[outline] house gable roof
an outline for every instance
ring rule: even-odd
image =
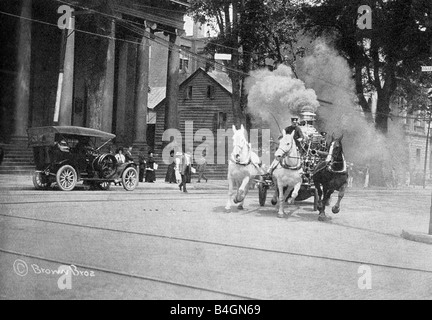
[[[205,75],[210,81],[214,83],[231,96],[232,95],[232,91],[228,88],[224,86],[220,83],[213,77],[202,68],[200,67],[190,76],[186,79],[180,84],[180,89],[181,89],[189,84],[193,79],[197,77],[197,75],[201,73]]]
[[[232,92],[229,90],[210,75],[202,68],[198,68],[195,72],[182,82],[179,87],[179,91],[180,91],[191,82],[200,74],[202,74],[209,79],[209,81],[220,87],[220,88],[230,96],[232,96]],[[148,109],[154,109],[165,103],[166,95],[166,87],[158,87],[151,90],[156,89],[153,98],[152,103],[150,103],[150,97],[152,93],[149,94],[149,98]],[[163,96],[160,95],[161,91],[163,94]]]

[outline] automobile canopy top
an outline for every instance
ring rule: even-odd
[[[99,138],[106,140],[110,140],[117,137],[113,134],[102,131],[96,129],[76,126],[46,126],[44,127],[39,127],[29,128],[28,131],[29,145],[32,146],[50,145],[50,144],[54,143],[55,135],[56,134],[66,135],[81,136]]]

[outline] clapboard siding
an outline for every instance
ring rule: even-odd
[[[193,138],[196,133],[199,129],[207,129],[213,132],[215,141],[215,157],[214,161],[216,162],[216,147],[217,149],[216,125],[217,115],[221,112],[226,113],[225,129],[230,129],[233,123],[232,102],[232,94],[201,69],[199,69],[181,84],[179,90],[178,108],[179,118],[179,130],[182,135],[182,141],[184,146],[185,139]],[[157,161],[162,164],[159,171],[159,178],[166,173],[166,165],[162,161],[161,157],[164,144],[162,137],[164,130],[165,108],[165,99],[160,104],[155,107],[156,115],[155,142],[155,152]],[[227,164],[216,164],[208,166],[208,175],[210,179],[226,179],[227,169]],[[193,127],[192,136],[186,136],[185,127],[187,121],[193,121]],[[214,86],[214,94],[212,99],[207,97],[208,86]],[[190,85],[192,88],[192,98],[188,100],[187,95]],[[203,142],[199,141],[193,144],[194,149]]]

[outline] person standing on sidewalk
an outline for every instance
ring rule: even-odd
[[[138,156],[139,166],[139,182],[143,182],[145,174],[146,165],[144,148],[141,148]]]
[[[174,150],[171,150],[169,159],[169,163],[170,163],[167,169],[166,177],[165,178],[165,182],[172,183],[176,183],[176,176],[175,172],[176,162],[175,154]]]
[[[204,150],[203,149],[202,156],[198,161],[198,178],[197,183],[200,183],[201,179],[205,179],[207,183],[208,180],[206,176],[204,175],[205,173],[206,168],[207,164],[206,155],[206,151]]]
[[[191,163],[192,163],[191,159],[191,155],[189,151],[189,149],[187,152],[182,155],[179,169],[181,176],[181,182],[179,186],[180,191],[182,191],[187,194],[187,189],[186,185],[189,181],[190,183],[191,169]]]
[[[146,163],[146,168],[145,181],[151,183],[153,183],[155,180],[156,182],[155,167],[155,162],[154,157],[152,152],[149,152],[149,157]]]

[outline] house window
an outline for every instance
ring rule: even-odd
[[[217,125],[217,129],[226,129],[227,115],[227,113],[221,112],[219,112],[218,115]]]
[[[212,99],[216,98],[215,97],[215,86],[211,85],[208,85],[207,88],[207,98]]]
[[[421,149],[417,148],[416,151],[416,160],[417,164],[420,163],[421,151]]]
[[[184,59],[180,58],[180,68],[179,66],[180,71],[185,71],[185,73],[188,69],[189,65],[189,61],[188,59]]]
[[[188,86],[187,89],[186,94],[186,98],[188,99],[192,99],[193,88],[192,86]]]

